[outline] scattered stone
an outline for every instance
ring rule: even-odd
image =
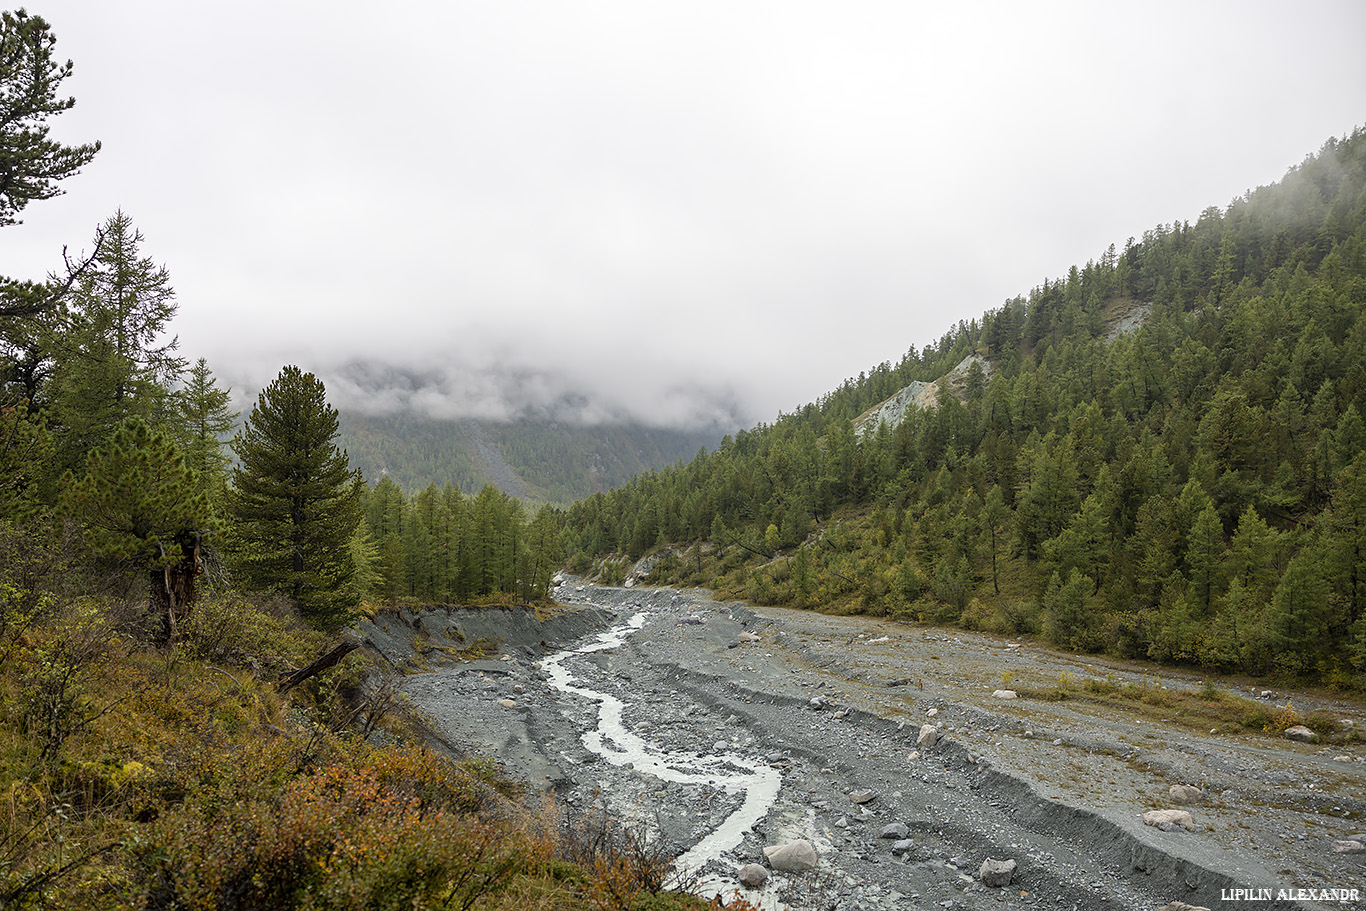
[[[849,821],[847,816],[842,816],[833,824],[837,827],[843,829],[847,829],[849,825]]]
[[[1203,791],[1197,787],[1186,785],[1172,785],[1169,790],[1169,798],[1174,803],[1182,805],[1200,804],[1204,797]]]
[[[724,740],[715,742],[714,749],[717,752],[723,752],[730,749],[730,744]]]
[[[521,684],[515,684],[513,687],[513,692],[520,695],[525,693],[525,686]]]
[[[1017,863],[1014,859],[1002,860],[988,859],[984,860],[979,870],[979,879],[984,885],[995,888],[1005,887],[1009,885],[1017,868]]]
[[[741,867],[737,874],[737,878],[741,885],[751,889],[759,889],[765,885],[769,877],[768,871],[761,864],[750,863]]]
[[[703,619],[695,615],[690,615],[679,619],[677,622],[678,625],[700,625],[703,623]]]
[[[498,704],[504,708],[515,708],[517,704],[515,700],[506,698],[504,699],[498,699]]]
[[[1366,842],[1359,841],[1351,839],[1334,841],[1332,849],[1332,853],[1337,854],[1366,854]]]
[[[811,699],[808,704],[813,710],[820,710],[830,703],[828,701],[825,697],[817,696]]]
[[[817,868],[818,858],[815,850],[811,843],[803,838],[786,844],[766,847],[763,849],[765,856],[774,870],[789,872],[800,872]]]
[[[1357,842],[1366,843],[1366,833],[1361,834],[1355,834],[1347,836],[1346,840],[1357,841]]]
[[[854,791],[849,794],[849,798],[854,804],[859,805],[868,803],[875,799],[877,795],[872,789],[866,789],[868,790]]]
[[[1313,743],[1318,742],[1318,735],[1311,729],[1303,725],[1296,725],[1286,729],[1284,732],[1286,738],[1296,742]]]
[[[1011,700],[1018,698],[1016,691],[1005,689],[998,689],[993,692],[993,697],[998,699]]]
[[[739,633],[737,638],[740,643],[748,643],[760,641],[760,637],[756,634],[745,632]]]
[[[891,849],[893,854],[897,856],[902,856],[907,854],[914,848],[914,841],[909,838],[894,841]]]
[[[1194,819],[1188,811],[1180,810],[1153,810],[1144,813],[1142,818],[1145,825],[1159,827],[1163,824],[1175,825],[1190,830],[1194,828]]]
[[[929,708],[926,713],[928,717],[934,717],[938,715],[939,709],[937,708]]]
[[[908,837],[909,831],[908,827],[903,823],[898,822],[883,827],[878,838],[885,839],[901,840]]]
[[[919,759],[920,755],[919,751],[912,751],[907,757],[909,761],[915,761]]]
[[[926,724],[921,727],[916,743],[918,748],[925,749],[934,747],[937,742],[937,730],[935,726]]]
[[[1334,761],[1341,762],[1351,762],[1353,758],[1349,755],[1343,754],[1345,755],[1339,755],[1334,757]]]

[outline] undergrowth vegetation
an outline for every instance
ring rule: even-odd
[[[30,549],[28,558],[0,568],[0,775],[6,785],[0,796],[0,907],[71,909],[414,909],[705,908],[709,905],[677,889],[666,858],[651,852],[638,834],[624,833],[604,817],[565,818],[550,800],[525,794],[487,759],[451,761],[420,745],[418,727],[359,650],[295,688],[281,687],[284,676],[329,650],[333,639],[305,625],[282,598],[212,593],[200,599],[173,648],[150,648],[145,601],[64,592],[59,560],[42,560]]]

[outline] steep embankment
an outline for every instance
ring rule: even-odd
[[[1152,908],[1173,899],[1219,908],[1223,888],[1352,888],[1366,876],[1360,856],[1334,853],[1335,843],[1362,831],[1366,769],[1357,740],[1324,748],[1231,729],[1210,734],[1177,716],[1192,706],[1172,698],[1195,681],[1117,662],[1099,667],[1082,659],[988,636],[943,633],[905,624],[715,603],[698,591],[585,588],[560,592],[590,610],[564,630],[595,626],[610,612],[639,626],[610,648],[561,660],[581,688],[621,701],[620,723],[649,755],[629,761],[613,747],[600,753],[583,734],[602,729],[601,707],[557,686],[526,644],[528,631],[514,632],[495,660],[451,664],[407,679],[404,689],[450,739],[487,749],[581,810],[602,806],[658,833],[673,852],[683,853],[737,813],[744,798],[722,774],[714,782],[662,780],[649,770],[660,763],[765,762],[782,774],[778,798],[740,844],[701,871],[730,881],[744,862],[763,862],[762,847],[797,838],[810,840],[821,854],[819,873],[778,879],[776,896],[802,907],[838,896],[851,908],[1032,906]],[[1136,702],[1134,710],[1084,699],[1087,679],[1118,688],[1133,683],[1149,687],[1152,705]],[[1142,814],[1154,808],[1184,808],[1193,814],[1193,828],[1166,832],[1143,824]],[[991,889],[976,875],[987,858],[1017,862],[1010,889]],[[1293,695],[1296,707],[1329,710],[1359,728],[1366,720],[1363,707]],[[1174,807],[1167,791],[1175,783],[1201,787],[1197,804]],[[1019,690],[1017,699],[995,698],[1004,676]],[[936,744],[919,742],[931,724],[939,729]],[[447,621],[439,614],[421,623],[428,631]],[[1050,702],[1058,688],[1069,688],[1069,698]]]

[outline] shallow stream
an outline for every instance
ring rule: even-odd
[[[598,720],[596,728],[583,734],[584,747],[615,766],[627,766],[667,782],[714,787],[733,795],[743,795],[742,804],[675,861],[675,870],[685,878],[698,875],[708,863],[739,847],[746,833],[769,812],[777,798],[781,783],[780,772],[766,763],[726,751],[706,755],[692,752],[659,750],[626,728],[622,721],[625,704],[616,697],[581,686],[565,664],[571,657],[618,648],[628,636],[645,626],[648,611],[642,610],[583,646],[557,652],[541,663],[554,688],[598,704]],[[734,886],[706,878],[702,880],[703,894]]]

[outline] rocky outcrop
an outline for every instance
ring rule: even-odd
[[[989,378],[991,371],[991,363],[979,355],[970,355],[946,375],[929,383],[917,381],[911,383],[891,397],[853,421],[856,435],[864,436],[874,433],[880,424],[885,422],[890,429],[901,424],[910,408],[933,410],[937,405],[941,391],[966,401],[966,385],[971,368],[974,363],[981,365],[984,377]]]

